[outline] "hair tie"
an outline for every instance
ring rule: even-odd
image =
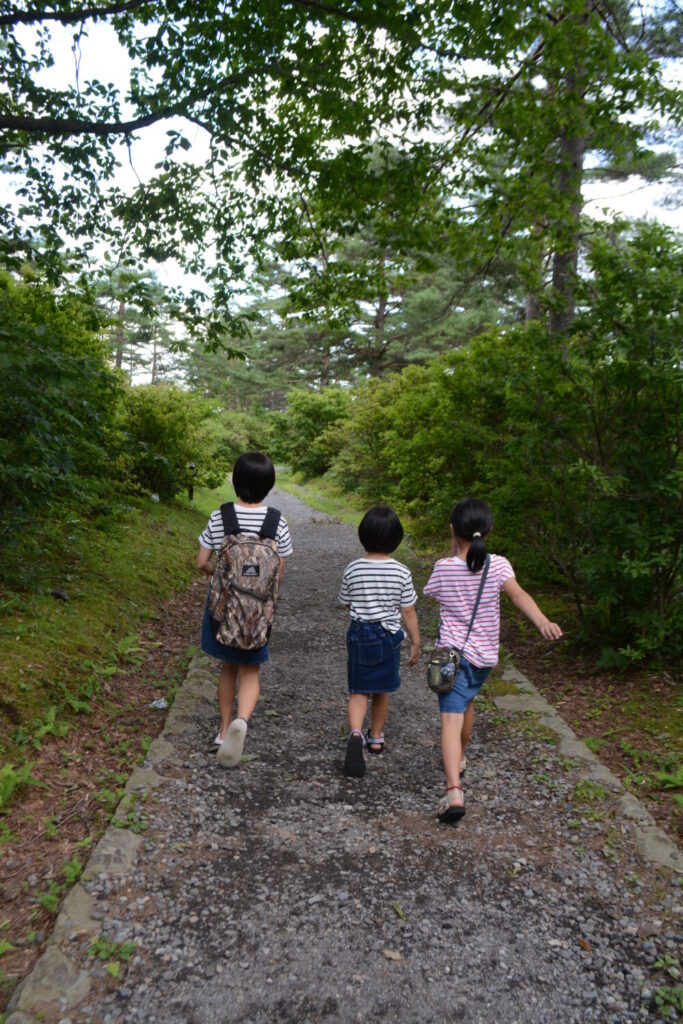
[[[474,532],[472,536],[472,539],[481,538],[481,533],[479,532]]]

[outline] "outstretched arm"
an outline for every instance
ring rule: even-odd
[[[401,612],[406,629],[410,639],[410,650],[408,664],[413,665],[417,664],[420,653],[420,640],[419,629],[415,605],[407,606],[401,608]]]
[[[550,621],[542,612],[531,596],[521,588],[514,577],[510,577],[503,585],[504,590],[513,603],[533,624],[545,639],[550,640],[559,639],[563,634],[559,625]]]

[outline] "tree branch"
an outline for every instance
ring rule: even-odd
[[[247,83],[254,74],[268,72],[274,69],[281,70],[279,61],[275,61],[223,79],[195,95],[190,94],[184,100],[125,122],[106,122],[90,121],[77,118],[39,117],[0,114],[0,129],[23,131],[38,135],[91,135],[102,136],[127,134],[173,116],[182,116],[190,118],[188,111],[194,103],[201,102],[231,86],[235,86]]]
[[[325,3],[320,0],[284,0],[285,3],[290,3],[296,6],[300,6],[310,10],[318,11],[324,13],[331,14],[360,25],[368,25],[371,20],[329,4]]]
[[[40,22],[55,21],[65,24],[78,23],[91,18],[104,17],[113,14],[123,13],[147,5],[150,0],[122,0],[122,2],[102,6],[88,7],[72,11],[42,11],[38,10],[16,11],[11,14],[0,15],[0,27],[12,26],[20,24],[28,25]]]

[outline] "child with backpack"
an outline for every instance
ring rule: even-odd
[[[349,701],[348,708],[349,735],[345,761],[346,775],[361,777],[366,770],[365,749],[379,755],[384,749],[384,727],[389,707],[389,694],[400,687],[400,650],[404,635],[401,625],[402,619],[410,638],[409,666],[417,663],[420,651],[420,638],[415,606],[417,599],[409,569],[390,556],[403,539],[403,528],[394,510],[387,506],[376,506],[366,513],[358,528],[358,535],[366,555],[349,563],[344,572],[338,600],[349,608],[351,620],[347,635]],[[366,737],[362,731],[370,699],[371,703],[370,725]]]
[[[259,696],[259,668],[268,658],[268,640],[282,577],[284,558],[293,552],[288,523],[277,509],[267,507],[261,503],[275,484],[275,471],[271,458],[259,452],[248,452],[238,458],[233,469],[232,482],[238,501],[226,503],[212,513],[199,539],[198,569],[212,578],[202,624],[201,649],[222,662],[218,683],[218,699],[221,721],[220,729],[215,741],[218,763],[224,767],[234,767],[240,762],[249,721]],[[233,721],[233,709],[237,693],[237,716]]]
[[[437,816],[441,822],[458,822],[465,814],[464,797],[460,782],[466,770],[466,748],[472,732],[474,719],[474,700],[498,659],[501,589],[530,620],[546,640],[555,640],[562,636],[561,628],[547,619],[533,599],[517,583],[510,561],[500,555],[487,555],[485,542],[493,527],[492,512],[486,503],[472,497],[455,504],[450,517],[451,556],[437,562],[423,593],[435,598],[440,603],[440,621],[436,648],[453,648],[461,654],[451,690],[439,694],[441,718],[441,750],[446,783],[445,793],[438,807]]]

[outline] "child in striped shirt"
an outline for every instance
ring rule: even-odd
[[[368,511],[359,525],[358,535],[367,555],[349,563],[345,569],[338,600],[350,609],[351,622],[347,635],[349,701],[348,706],[349,735],[345,763],[346,774],[360,778],[365,772],[365,748],[378,755],[384,748],[384,729],[389,703],[389,694],[400,687],[400,647],[405,635],[401,627],[402,618],[410,639],[409,666],[417,663],[420,651],[420,639],[415,606],[417,599],[409,569],[390,556],[403,539],[403,528],[394,510],[387,506],[376,506]],[[370,698],[372,699],[369,729],[365,738],[362,731]]]
[[[452,690],[438,696],[441,715],[441,750],[447,789],[436,814],[441,822],[456,822],[465,814],[464,797],[460,782],[466,768],[465,752],[473,727],[475,698],[498,659],[501,589],[530,620],[546,640],[558,639],[563,635],[560,626],[549,621],[532,598],[517,584],[512,567],[506,558],[492,554],[474,621],[472,617],[487,555],[485,541],[494,525],[491,510],[485,502],[470,497],[456,504],[451,515],[451,556],[437,562],[423,593],[435,598],[441,606],[437,647],[455,648],[462,653]]]
[[[214,636],[210,626],[208,594],[201,631],[201,648],[207,654],[221,662],[218,684],[218,699],[221,722],[219,731],[214,741],[218,763],[225,768],[239,765],[247,731],[247,723],[255,708],[260,692],[259,674],[260,666],[268,660],[268,643],[258,649],[245,650],[224,645]],[[258,535],[269,511],[262,501],[275,484],[275,469],[270,458],[261,452],[246,452],[238,458],[233,469],[232,482],[237,498],[233,510],[241,533]],[[198,570],[211,577],[215,569],[215,554],[220,550],[225,528],[221,508],[212,513],[206,527],[199,538]],[[284,558],[292,553],[292,544],[288,525],[284,517],[276,513],[278,517],[275,538],[280,564],[280,581],[283,573]],[[237,699],[237,716],[232,718],[236,695]]]

